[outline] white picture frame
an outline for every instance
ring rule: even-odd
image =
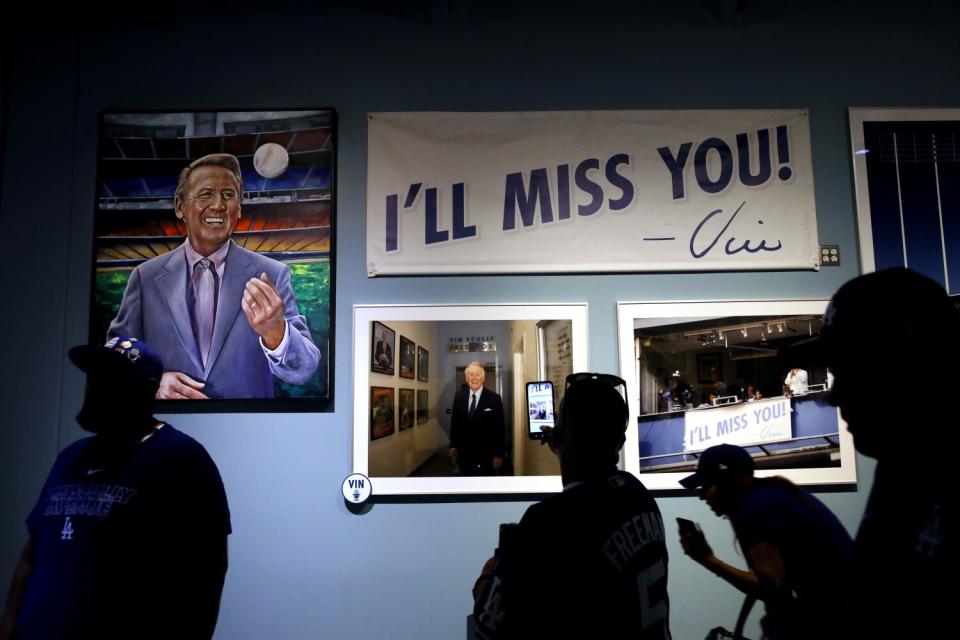
[[[693,472],[692,468],[677,472],[663,471],[641,471],[640,454],[640,433],[638,422],[640,416],[638,368],[634,342],[636,321],[664,320],[689,318],[690,322],[713,318],[723,318],[741,316],[788,316],[808,314],[822,315],[827,305],[828,300],[767,300],[763,301],[729,301],[617,302],[620,375],[626,382],[630,417],[623,457],[625,469],[639,478],[651,490],[682,490],[679,480]],[[835,411],[839,446],[838,465],[820,468],[791,468],[770,470],[758,469],[757,476],[782,475],[798,484],[809,485],[839,485],[855,483],[857,479],[856,462],[852,438],[837,409]]]
[[[402,327],[405,323],[519,321],[569,320],[571,324],[571,354],[573,371],[588,370],[588,306],[584,303],[534,304],[513,304],[375,305],[371,304],[355,305],[353,309],[354,365],[352,471],[370,477],[374,496],[491,494],[541,494],[558,492],[563,488],[559,475],[494,476],[486,477],[398,477],[370,474],[369,407],[370,386],[390,386],[389,377],[369,370],[372,322],[380,322],[392,327]],[[394,387],[407,386],[430,389],[431,402],[438,402],[438,395],[433,386],[440,379],[441,353],[439,348],[426,345],[431,351],[430,382],[393,377]],[[412,438],[426,432],[425,425],[418,425],[399,435]],[[431,410],[429,422],[433,423],[446,408],[437,405],[435,410]],[[497,345],[500,357],[510,357],[509,345]]]
[[[851,107],[849,111],[850,140],[856,200],[861,269],[865,273],[892,266],[906,266],[941,283],[951,295],[960,295],[960,279],[956,278],[951,283],[950,270],[957,277],[959,256],[954,255],[951,242],[945,240],[951,231],[956,235],[956,229],[944,230],[944,215],[938,185],[931,186],[931,199],[935,199],[941,233],[917,234],[907,229],[903,219],[912,215],[911,199],[902,193],[899,171],[895,177],[896,189],[886,198],[880,198],[886,206],[900,210],[900,227],[883,218],[877,219],[871,208],[870,183],[868,172],[868,155],[881,152],[878,148],[871,149],[865,134],[865,123],[880,124],[901,123],[906,133],[920,123],[940,123],[929,128],[929,133],[948,134],[951,144],[960,123],[960,108],[931,108]],[[902,245],[902,261],[894,261],[888,254],[878,262],[875,249],[875,232],[887,242]],[[896,159],[897,164],[902,160],[916,165],[919,161],[931,166],[936,164],[928,155],[936,155],[936,144],[930,141],[917,151],[922,157]],[[930,261],[931,256],[942,257],[942,269],[936,260]],[[940,153],[953,154],[952,148],[943,148]],[[937,174],[936,181],[949,179]],[[922,257],[920,261],[913,261],[910,257]],[[904,141],[893,147],[898,150]]]

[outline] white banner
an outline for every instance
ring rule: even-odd
[[[469,113],[440,112],[371,113],[368,120],[367,245],[368,275],[413,274],[788,269],[818,269],[818,247],[808,117],[806,110],[719,110],[711,111],[607,111]]]
[[[721,443],[742,445],[784,441],[792,438],[791,425],[791,402],[788,397],[775,398],[712,408],[688,410],[685,414],[684,435],[684,452],[699,451]]]

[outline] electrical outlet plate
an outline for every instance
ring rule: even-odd
[[[839,266],[841,263],[840,258],[839,245],[820,245],[820,266]]]

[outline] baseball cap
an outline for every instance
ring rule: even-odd
[[[104,345],[81,345],[71,348],[68,353],[71,360],[79,369],[89,374],[102,374],[116,376],[135,376],[141,379],[159,381],[163,373],[163,365],[160,356],[145,342],[134,337],[121,336],[110,338]]]
[[[923,337],[930,333],[948,329],[957,322],[959,308],[939,283],[912,270],[896,267],[865,274],[848,281],[833,296],[825,312],[823,325],[817,335],[794,343],[791,347],[792,355],[805,357],[819,364],[824,364],[832,353],[848,351],[861,345],[874,349],[878,340],[882,343],[891,335],[900,338]]]
[[[722,444],[708,448],[701,453],[695,473],[680,480],[680,484],[688,489],[693,489],[727,479],[753,475],[754,465],[753,459],[747,451],[741,447],[729,444]]]

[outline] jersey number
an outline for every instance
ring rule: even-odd
[[[494,576],[492,583],[486,595],[483,609],[477,622],[477,635],[483,638],[490,637],[487,635],[495,635],[502,620],[504,614],[501,608],[502,603],[501,580],[499,576]]]
[[[666,575],[666,568],[663,560],[658,560],[648,568],[637,574],[636,578],[641,610],[641,619],[642,629],[645,630],[655,625],[662,625],[666,629],[668,610],[667,602],[660,596],[655,604],[651,601],[651,586],[663,580]]]

